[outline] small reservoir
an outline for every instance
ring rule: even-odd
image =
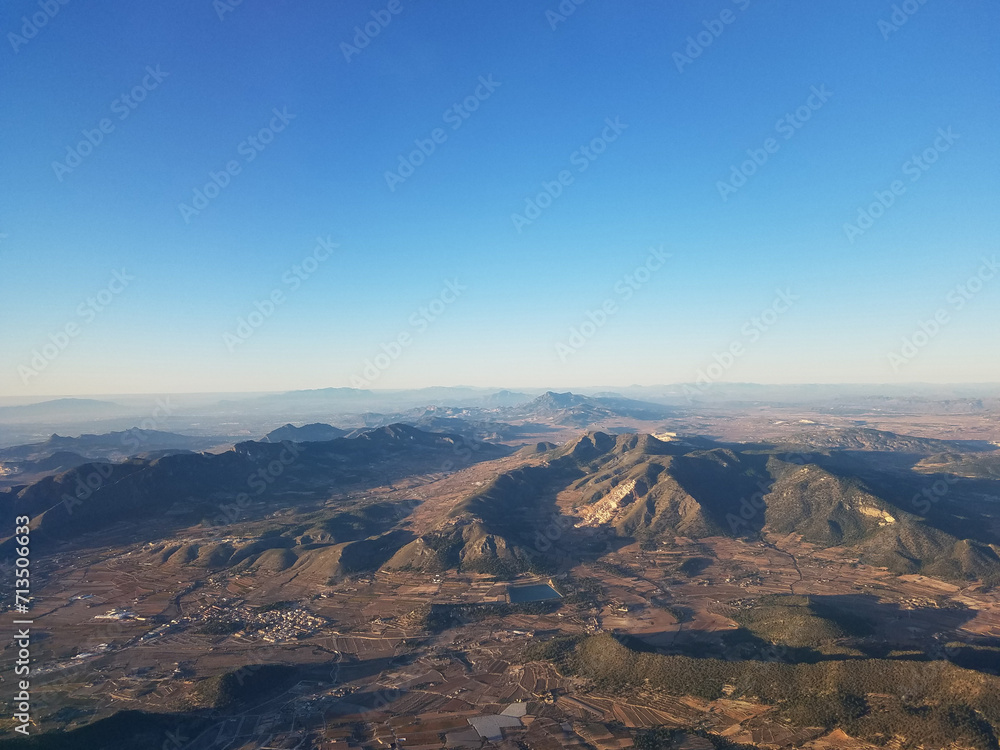
[[[508,586],[508,594],[510,603],[523,603],[552,600],[562,598],[560,594],[548,583],[537,583],[533,584],[512,585]]]

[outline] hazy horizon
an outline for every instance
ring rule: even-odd
[[[209,398],[227,396],[253,397],[329,391],[333,390],[367,392],[374,395],[415,394],[424,391],[470,390],[484,393],[515,392],[523,391],[531,394],[576,392],[581,393],[663,389],[672,389],[676,392],[683,392],[684,387],[697,385],[696,380],[685,383],[617,384],[600,384],[573,386],[557,385],[482,386],[465,384],[424,386],[413,388],[380,388],[354,389],[350,387],[331,386],[314,388],[249,391],[148,391],[89,393],[58,393],[27,396],[0,396],[0,406],[29,405],[51,400],[68,399],[82,399],[103,400],[118,398],[136,399],[145,397],[174,396]],[[1000,382],[960,382],[938,383],[921,382],[903,383],[826,383],[814,382],[792,383],[769,383],[716,381],[703,389],[704,395],[711,395],[712,389],[755,388],[793,391],[797,389],[852,389],[862,394],[889,390],[900,393],[918,395],[926,391],[957,389],[971,394],[1000,389]]]

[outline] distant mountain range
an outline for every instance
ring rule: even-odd
[[[361,415],[368,428],[397,423],[409,424],[422,430],[462,435],[479,440],[514,441],[524,434],[533,434],[548,427],[586,427],[616,419],[662,420],[674,415],[671,409],[655,404],[618,397],[591,397],[568,393],[556,393],[550,391],[517,406],[429,406],[391,414],[367,413]],[[298,427],[287,424],[267,434],[264,438],[271,442],[286,440],[309,442],[356,435],[364,430],[345,430],[323,423],[314,423]],[[519,399],[524,395],[502,392],[489,399],[490,403],[501,403]]]
[[[134,428],[101,434],[84,434],[77,437],[69,437],[53,434],[43,442],[0,448],[0,487],[28,484],[48,476],[95,461],[118,462],[132,456],[155,458],[170,453],[199,451],[231,445],[231,438],[223,436],[192,436],[160,431]]]
[[[971,404],[1000,401],[1000,383],[933,384],[917,383],[896,385],[884,384],[768,384],[715,382],[706,387],[692,382],[644,386],[599,386],[573,389],[578,393],[595,397],[622,397],[670,405],[679,405],[693,401],[729,403],[827,404],[839,401],[864,401],[888,405],[908,403],[950,402]],[[249,406],[311,404],[359,403],[369,401],[393,405],[406,404],[403,408],[425,405],[517,406],[553,389],[537,388],[520,391],[483,387],[442,386],[416,389],[361,389],[349,387],[335,387],[252,394],[245,393],[176,395],[178,402],[196,404],[201,408],[214,404]],[[1,416],[32,412],[39,414],[61,410],[83,411],[96,408],[133,408],[125,404],[137,401],[135,396],[116,396],[114,400],[79,397],[56,398],[25,405],[0,405]]]
[[[0,406],[0,422],[46,421],[57,420],[71,421],[87,419],[112,417],[125,413],[129,410],[116,402],[84,398],[61,398],[24,405]]]
[[[265,437],[266,442],[279,443],[283,441],[302,442],[314,442],[330,440],[347,435],[349,431],[340,429],[327,424],[319,423],[314,423],[297,427],[287,424],[268,433]]]
[[[591,433],[561,447],[539,454],[545,462],[503,472],[486,488],[476,491],[434,532],[413,540],[389,561],[390,568],[438,570],[453,567],[475,571],[516,573],[553,564],[550,554],[542,553],[536,534],[559,516],[554,496],[570,488],[582,494],[571,521],[565,521],[561,536],[572,542],[563,548],[562,555],[580,554],[587,543],[568,529],[610,533],[651,545],[677,537],[699,538],[713,536],[757,537],[763,534],[800,534],[806,540],[824,547],[844,547],[863,561],[901,573],[921,572],[954,580],[977,578],[1000,582],[1000,539],[993,529],[994,508],[989,502],[973,500],[980,487],[952,479],[951,496],[929,505],[915,502],[928,479],[918,476],[901,477],[893,471],[871,483],[821,453],[806,457],[781,452],[745,452],[724,446],[706,447],[703,441],[661,441],[648,435]]]
[[[20,459],[37,460],[62,451],[69,451],[95,459],[110,459],[117,460],[146,451],[177,450],[203,450],[230,442],[230,438],[223,436],[192,436],[154,430],[134,428],[128,430],[97,434],[84,434],[77,437],[69,437],[52,434],[47,441],[4,448],[0,448],[0,462]]]
[[[919,454],[928,454],[955,451],[988,451],[995,450],[997,446],[986,441],[952,441],[901,435],[891,432],[867,428],[854,427],[806,431],[790,435],[781,445],[786,450],[827,448],[845,450],[880,451]]]
[[[271,412],[286,414],[355,413],[370,411],[386,412],[394,409],[400,411],[425,406],[445,406],[491,408],[511,406],[523,403],[531,399],[530,395],[511,391],[481,388],[442,387],[408,390],[384,390],[376,391],[344,387],[291,391],[283,393],[263,395],[245,399],[228,399],[219,403],[223,407],[242,411]]]
[[[675,416],[675,411],[667,407],[656,404],[619,397],[595,397],[549,391],[522,406],[505,410],[503,417],[509,419],[548,422],[565,426],[585,427],[603,421],[616,418],[627,418],[652,421],[665,419]]]
[[[268,553],[268,565],[311,565],[330,573],[379,568],[438,570],[454,568],[509,576],[527,570],[550,571],[615,539],[634,539],[651,546],[680,537],[731,536],[745,538],[793,534],[822,547],[839,547],[865,562],[900,573],[920,572],[953,580],[980,579],[1000,583],[1000,535],[995,527],[996,466],[1000,452],[936,454],[909,472],[851,461],[849,451],[790,452],[782,448],[723,445],[699,438],[661,440],[647,434],[610,434],[596,430],[560,446],[542,443],[521,452],[489,481],[438,512],[436,526],[416,537],[401,525],[398,509],[360,518],[355,510],[270,542],[253,555]],[[66,471],[0,494],[0,506],[9,522],[14,515],[29,515],[38,540],[72,538],[138,518],[148,530],[213,524],[213,517],[235,507],[241,514],[259,498],[280,508],[349,487],[384,486],[403,478],[510,455],[513,449],[395,424],[325,441],[244,442],[219,455],[175,452],[117,463],[79,462],[79,455],[63,451],[40,459]],[[531,408],[534,415],[548,408],[556,417],[578,408],[594,409],[592,400],[547,393]],[[221,547],[212,552],[171,550],[167,558],[212,566],[225,563],[240,550]],[[919,500],[940,469],[956,472],[947,480],[948,491],[926,503]],[[932,447],[885,433],[869,438],[907,450]],[[311,437],[329,434],[329,425],[309,425],[277,433]],[[569,508],[556,502],[568,491],[576,498]]]
[[[705,388],[693,383],[683,383],[649,386],[599,387],[575,389],[577,393],[593,397],[625,398],[669,406],[744,404],[806,405],[841,406],[846,409],[859,405],[891,411],[933,406],[954,413],[997,407],[1000,403],[1000,383],[939,385],[929,384],[886,385],[882,384],[801,384],[779,385],[716,382]],[[346,411],[384,411],[389,407],[404,409],[428,405],[475,406],[479,407],[518,406],[545,392],[541,389],[516,391],[458,386],[402,390],[372,390],[349,388],[331,388],[292,391],[246,398],[228,397],[226,404],[257,407],[336,409]]]
[[[702,413],[718,418],[729,410],[803,407],[843,419],[860,415],[873,422],[881,415],[981,415],[1000,412],[1000,384],[939,385],[773,385],[713,383],[705,388],[690,384],[579,389],[572,394],[531,389],[521,391],[468,387],[440,387],[404,390],[373,390],[342,387],[258,394],[186,394],[167,396],[117,396],[112,399],[62,398],[27,404],[0,406],[0,445],[37,442],[40,435],[92,433],[126,429],[137,424],[178,433],[203,432],[209,424],[220,432],[229,430],[245,439],[265,432],[282,423],[330,423],[350,429],[402,422],[417,423],[419,413],[437,410],[432,416],[461,418],[474,422],[514,423],[523,425],[533,421],[549,427],[617,429],[609,420],[622,419],[653,421],[675,417],[697,419]]]
[[[617,419],[660,421],[676,415],[673,409],[658,404],[611,396],[595,397],[549,391],[537,397],[515,406],[428,406],[389,415],[365,414],[366,424],[378,424],[387,421],[400,421],[426,429],[443,429],[451,425],[451,430],[463,434],[474,432],[483,436],[490,433],[497,435],[497,439],[515,439],[519,434],[538,431],[547,427],[586,427]]]
[[[212,524],[215,517],[247,509],[256,498],[275,499],[284,493],[325,495],[332,488],[361,483],[379,485],[416,473],[439,471],[506,454],[510,450],[486,444],[464,452],[467,441],[459,437],[423,432],[407,425],[398,424],[368,431],[354,439],[340,438],[323,442],[286,443],[243,442],[220,454],[172,453],[152,458],[133,458],[121,463],[87,462],[24,487],[0,491],[0,510],[10,526],[15,515],[29,515],[37,539],[71,538],[127,520],[142,519],[145,525],[158,519],[174,525]]]

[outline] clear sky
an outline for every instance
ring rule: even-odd
[[[1000,133],[1000,5],[986,0],[890,3],[871,0],[700,0],[689,2],[343,0],[288,2],[187,0],[147,3],[10,0],[0,12],[0,127],[0,395],[266,390],[358,385],[398,388],[453,384],[562,387],[711,380],[768,382],[978,382],[1000,380],[1000,245]]]

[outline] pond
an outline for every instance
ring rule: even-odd
[[[517,585],[512,585],[508,587],[509,598],[511,603],[522,603],[551,600],[561,598],[561,596],[553,587],[546,583],[539,584]]]

